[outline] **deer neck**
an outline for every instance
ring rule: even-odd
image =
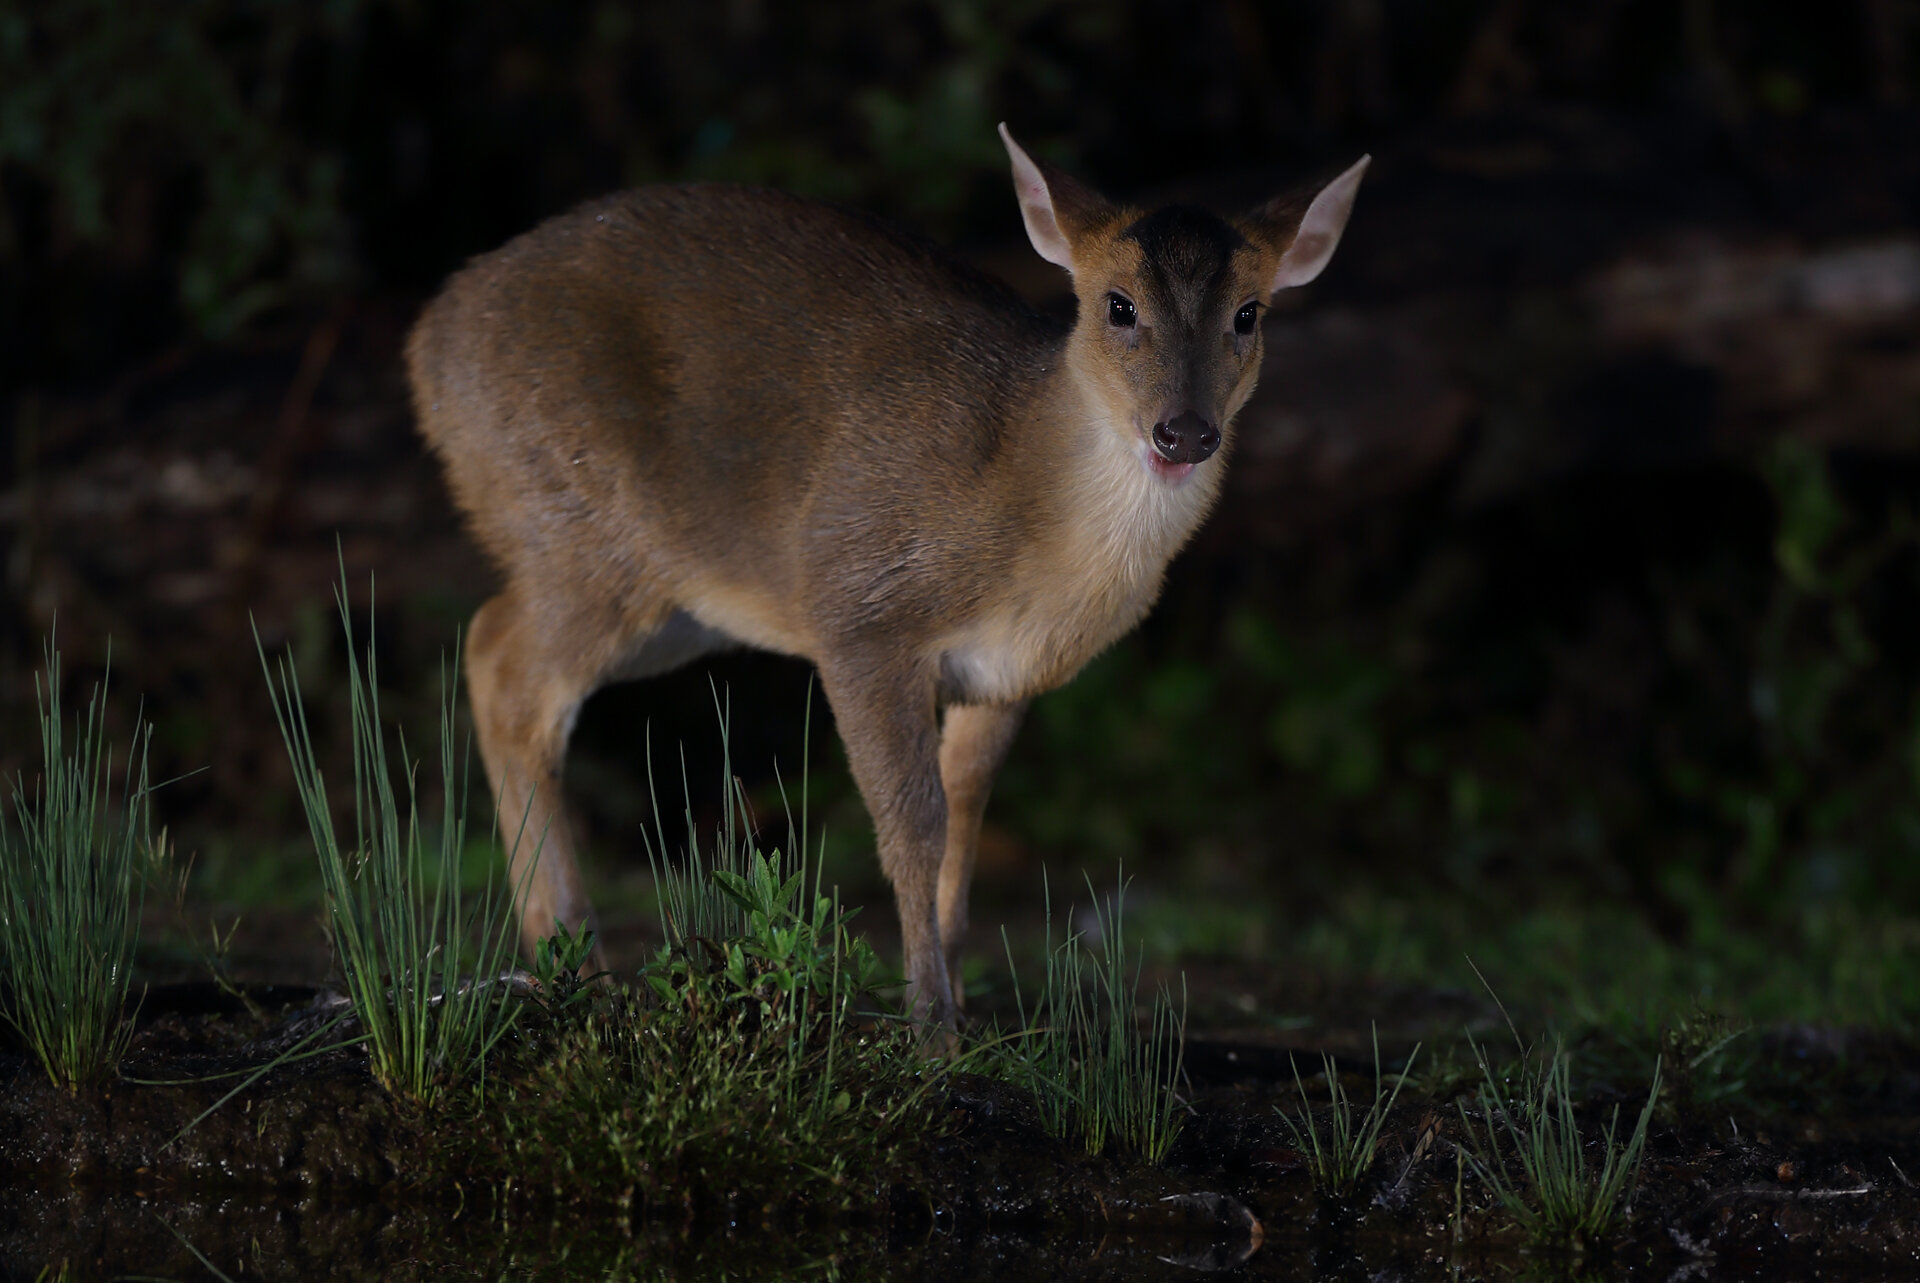
[[[947,699],[963,703],[1003,703],[1027,699],[1065,683],[1087,662],[1139,622],[1158,595],[1168,563],[1200,523],[1219,492],[1222,463],[1218,455],[1195,469],[1181,484],[1170,485],[1147,464],[1145,437],[1131,419],[1120,422],[1089,379],[1076,374],[1068,352],[1049,354],[1045,369],[1020,399],[1023,408],[1005,419],[1001,451],[983,489],[995,496],[1003,557],[996,557],[965,617],[954,621],[934,642]]]
[[[1112,406],[1095,385],[1067,362],[1055,373],[1051,416],[1057,461],[1054,482],[1045,493],[1045,526],[1053,530],[1057,563],[1084,572],[1101,593],[1127,600],[1144,593],[1150,605],[1169,561],[1186,544],[1217,499],[1224,471],[1222,456],[1206,461],[1180,482],[1170,483],[1149,466],[1144,427],[1125,409]]]
[[[1050,371],[1036,398],[1028,430],[1015,434],[1022,446],[1004,460],[1020,476],[1024,515],[1020,545],[987,609],[954,640],[966,690],[977,699],[1020,699],[1062,683],[1100,651],[1137,624],[1158,596],[1168,562],[1192,534],[1217,496],[1222,469],[1218,457],[1197,469],[1181,484],[1170,485],[1146,464],[1144,439],[1132,422],[1118,423],[1097,392],[1064,363]]]

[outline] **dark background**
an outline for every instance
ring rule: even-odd
[[[451,268],[578,200],[627,184],[711,176],[777,185],[887,213],[951,244],[1046,306],[1067,307],[1063,277],[1026,249],[993,126],[1005,118],[1025,143],[1119,197],[1247,204],[1375,155],[1350,231],[1328,275],[1272,314],[1261,393],[1244,415],[1226,502],[1175,569],[1148,626],[1034,711],[995,798],[983,858],[984,892],[1030,894],[1040,862],[1132,871],[1218,893],[1250,884],[1280,918],[1304,920],[1360,882],[1502,908],[1549,897],[1626,904],[1680,941],[1709,906],[1786,940],[1808,903],[1920,910],[1920,556],[1920,4],[1498,0],[1228,0],[514,4],[487,0],[97,2],[0,8],[0,770],[29,767],[41,645],[55,630],[76,691],[111,667],[122,743],[143,699],[161,779],[161,812],[211,894],[272,895],[303,834],[249,629],[297,654],[323,739],[344,754],[335,704],[343,653],[328,594],[343,554],[359,623],[377,625],[388,705],[427,735],[441,656],[489,583],[412,435],[397,351],[414,311]],[[684,738],[699,811],[716,805],[712,675],[732,691],[734,767],[771,807],[774,759],[795,779],[808,676],[797,664],[738,656],[675,680],[597,697],[578,733],[569,783],[607,868],[629,868],[650,808],[641,743],[649,725],[671,815]],[[815,721],[812,810],[843,855],[870,841],[830,735]],[[870,861],[845,859],[834,873],[876,890]],[[779,324],[779,298],[739,325]]]

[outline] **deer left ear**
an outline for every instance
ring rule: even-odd
[[[1295,224],[1291,211],[1299,207],[1284,199],[1271,203],[1247,222],[1251,231],[1274,244],[1285,243],[1270,285],[1272,292],[1313,282],[1331,259],[1347,224],[1361,181],[1369,165],[1371,156],[1365,156],[1321,189]]]
[[[1041,257],[1074,273],[1075,269],[1074,245],[1091,228],[1110,217],[1109,205],[1102,197],[1054,167],[1033,160],[1015,140],[1003,122],[998,130],[1008,153],[1023,219],[1032,244]]]

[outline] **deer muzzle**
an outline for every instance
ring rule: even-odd
[[[1217,425],[1204,419],[1192,410],[1155,424],[1151,436],[1152,447],[1162,460],[1170,464],[1196,464],[1210,458],[1220,446],[1221,434]]]

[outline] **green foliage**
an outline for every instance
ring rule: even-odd
[[[944,233],[965,226],[986,189],[1005,228],[1005,174],[991,126],[1007,117],[1038,147],[1052,138],[1107,155],[1161,156],[1166,169],[1146,179],[1242,165],[1252,136],[1274,141],[1308,118],[1337,130],[1379,90],[1345,83],[1364,62],[1304,74],[1320,38],[1250,9],[1229,21],[1185,23],[1164,7],[1085,0],[855,0],[833,5],[679,6],[616,0],[535,10],[499,0],[437,5],[405,0],[173,0],[161,5],[69,0],[0,9],[0,163],[25,170],[52,190],[64,239],[119,243],[120,254],[162,257],[201,329],[223,331],[278,296],[340,287],[357,243],[377,239],[398,198],[413,205],[430,149],[434,181],[470,201],[492,185],[536,188],[533,214],[548,213],[594,186],[699,176],[766,182],[901,213]],[[1438,18],[1414,11],[1387,19],[1375,35],[1415,57],[1392,96],[1415,120],[1485,74],[1475,63],[1478,5]],[[1821,98],[1802,71],[1749,62],[1751,50],[1830,43],[1833,25],[1775,15],[1771,40],[1729,23],[1713,59],[1728,72],[1724,91],[1775,105]],[[1637,99],[1647,59],[1687,58],[1679,27],[1624,43],[1579,74],[1591,93]],[[1546,84],[1579,41],[1577,19],[1541,17],[1514,52]],[[1186,68],[1207,67],[1207,93],[1145,103],[1133,87]],[[1857,41],[1830,64],[1849,68],[1869,47]]]
[[[640,973],[661,1003],[672,1003],[699,980],[711,978],[722,984],[728,1002],[749,1004],[764,1019],[775,1019],[783,1005],[816,1000],[832,1003],[842,996],[849,1000],[895,980],[865,940],[851,935],[844,924],[852,915],[840,909],[833,897],[806,893],[804,869],[786,875],[779,851],[768,854],[749,851],[744,874],[724,867],[710,870],[711,884],[740,912],[738,933],[713,936],[677,934]]]
[[[1500,1075],[1478,1044],[1472,1044],[1484,1080],[1476,1097],[1485,1132],[1481,1132],[1463,1101],[1459,1108],[1465,1140],[1462,1152],[1470,1168],[1538,1244],[1580,1252],[1602,1248],[1621,1224],[1644,1157],[1647,1129],[1660,1094],[1661,1072],[1657,1061],[1648,1098],[1630,1135],[1622,1142],[1618,1139],[1619,1106],[1615,1106],[1601,1137],[1599,1163],[1591,1162],[1575,1114],[1570,1079],[1570,1058],[1558,1042],[1544,1064],[1526,1047],[1512,1077]]]
[[[374,1075],[390,1092],[421,1105],[434,1105],[450,1090],[483,1081],[487,1056],[519,1015],[506,986],[495,980],[511,963],[515,943],[507,904],[491,883],[477,902],[467,902],[459,870],[465,844],[470,753],[456,752],[454,689],[443,667],[439,759],[442,801],[440,824],[431,835],[420,820],[416,783],[417,763],[408,758],[403,734],[394,735],[405,793],[398,791],[379,704],[377,659],[371,638],[363,660],[356,649],[343,581],[337,599],[348,646],[348,689],[354,775],[352,844],[342,841],[310,733],[292,656],[279,663],[278,681],[261,648],[274,708],[290,758],[324,883],[328,933],[368,1044]]]
[[[53,1084],[75,1092],[111,1076],[132,1032],[126,1006],[144,891],[144,863],[155,856],[146,756],[149,730],[137,722],[116,807],[105,731],[106,683],[95,689],[82,716],[77,717],[71,751],[66,740],[59,657],[49,640],[45,649],[46,685],[37,684],[42,774],[36,788],[15,779],[11,823],[0,818],[0,1015],[18,1032]]]
[[[583,974],[594,949],[595,933],[583,924],[576,932],[556,918],[554,935],[541,938],[536,946],[532,969],[533,999],[549,1021],[560,1021],[582,1008],[591,995],[591,983],[607,973]]]
[[[478,1130],[456,1139],[450,1162],[568,1201],[595,1194],[628,1203],[713,1188],[751,1200],[794,1199],[828,1209],[870,1203],[906,1153],[938,1126],[921,1102],[945,1072],[923,1057],[914,1027],[877,1009],[875,990],[898,983],[870,946],[848,929],[852,915],[821,889],[818,863],[757,848],[743,790],[730,770],[727,709],[718,706],[723,746],[721,768],[728,806],[714,832],[703,835],[687,808],[685,849],[671,862],[659,815],[649,839],[665,941],[640,968],[635,986],[569,988],[591,945],[564,932],[544,944],[535,968],[539,991],[567,997],[543,1003],[549,1019],[529,1033],[507,1103],[474,1119]],[[796,825],[789,813],[790,851],[806,824],[804,810]]]
[[[1357,1119],[1332,1057],[1323,1053],[1323,1075],[1328,1087],[1330,1111],[1324,1136],[1296,1066],[1290,1058],[1301,1106],[1297,1114],[1277,1109],[1299,1149],[1305,1153],[1316,1190],[1326,1199],[1350,1199],[1374,1163],[1380,1130],[1407,1080],[1420,1047],[1415,1045],[1390,1092],[1384,1087],[1376,1026],[1373,1038],[1375,1095],[1366,1112]]]
[[[1272,556],[1289,594],[1237,593],[1229,606],[1177,579],[1157,616],[1062,689],[1038,699],[995,793],[995,821],[1029,844],[1097,865],[1176,845],[1204,869],[1247,868],[1247,854],[1285,845],[1286,894],[1312,933],[1374,872],[1391,875],[1421,907],[1436,893],[1488,911],[1459,941],[1431,951],[1442,969],[1492,921],[1562,917],[1567,896],[1614,921],[1640,913],[1658,961],[1684,972],[1688,948],[1722,971],[1789,956],[1808,965],[1777,980],[1820,989],[1813,971],[1832,960],[1869,1007],[1898,1015],[1915,985],[1847,941],[1845,923],[1899,935],[1920,905],[1920,664],[1901,639],[1913,613],[1920,528],[1897,488],[1786,439],[1747,465],[1700,481],[1702,508],[1742,518],[1707,530],[1692,516],[1652,519],[1584,494],[1578,512],[1551,511],[1553,497],[1515,502],[1482,520],[1416,527],[1423,542],[1366,564],[1364,575]],[[1593,582],[1558,574],[1603,527],[1625,544],[1660,539],[1644,555],[1603,542]],[[1427,924],[1418,908],[1408,937],[1381,939],[1391,952],[1418,950]]]
[[[1006,157],[995,131],[1009,97],[1030,92],[1054,97],[1070,78],[1070,66],[1023,35],[1043,20],[1097,15],[1099,5],[1080,0],[942,0],[932,6],[943,38],[941,56],[903,85],[882,82],[863,89],[854,100],[865,131],[872,168],[870,180],[892,203],[920,223],[950,230],[982,175],[999,175]],[[1077,34],[1082,38],[1100,33],[1100,26],[1081,23]]]
[[[1095,660],[1071,684],[1036,701],[1008,768],[996,785],[996,812],[1038,847],[1103,862],[1123,863],[1176,843],[1189,848],[1195,840],[1226,847],[1268,842],[1273,821],[1283,811],[1297,840],[1312,841],[1325,822],[1353,808],[1431,809],[1436,787],[1394,761],[1395,723],[1407,717],[1409,696],[1402,666],[1341,628],[1292,631],[1252,606],[1232,610],[1208,652],[1206,638],[1193,637],[1180,653],[1152,655],[1144,638],[1129,639]],[[1174,783],[1204,779],[1204,789]]]
[[[867,1202],[893,1174],[901,1155],[937,1125],[920,1103],[941,1072],[922,1057],[911,1025],[865,1013],[874,986],[892,978],[831,897],[808,893],[809,872],[750,848],[721,867],[695,862],[711,900],[731,904],[737,929],[711,935],[677,929],[641,970],[639,989],[594,987],[540,1048],[503,1108],[482,1118],[481,1156],[530,1189],[550,1188],[556,1198],[578,1198],[581,1187],[623,1199],[655,1199],[690,1188],[723,1189],[746,1200],[795,1199],[829,1209]]]
[[[1658,1061],[1668,1067],[1665,1097],[1675,1113],[1700,1114],[1715,1111],[1743,1096],[1755,1065],[1755,1040],[1746,1037],[1752,1026],[1735,1022],[1717,1010],[1700,1005],[1672,1020],[1661,1029]]]
[[[285,102],[304,40],[351,24],[358,1],[268,6],[248,0],[177,0],[164,4],[121,4],[108,0],[10,7],[0,22],[0,165],[15,164],[52,188],[58,220],[78,242],[136,244],[154,235],[156,188],[189,174],[198,191],[197,207],[174,270],[182,309],[204,335],[223,336],[262,309],[301,293],[330,292],[345,285],[350,266],[338,155],[306,144],[286,129]],[[0,258],[7,256],[9,238],[0,211]]]
[[[1239,754],[1241,727],[1222,717],[1219,705],[1231,676],[1201,662],[1173,658],[1154,663],[1137,642],[1125,643],[1097,659],[1070,684],[1035,701],[1014,751],[1014,761],[996,780],[996,811],[1009,817],[1037,848],[1118,863],[1143,856],[1167,833],[1219,833],[1218,825],[1205,822],[1218,797],[1243,797],[1255,786],[1249,770],[1260,756]],[[1166,780],[1207,779],[1208,789],[1166,788]]]
[[[1305,639],[1288,637],[1269,622],[1245,612],[1229,621],[1229,641],[1234,654],[1273,694],[1265,728],[1268,743],[1285,765],[1312,776],[1335,797],[1362,798],[1373,794],[1382,783],[1386,762],[1386,734],[1380,718],[1382,702],[1394,688],[1396,675],[1390,666],[1333,638]]]
[[[944,0],[922,16],[883,5],[766,7],[749,13],[613,1],[538,16],[508,2],[446,9],[394,0],[333,0],[299,5],[248,0],[176,0],[158,5],[76,0],[0,9],[0,165],[44,186],[54,245],[90,247],[104,264],[163,272],[192,328],[219,339],[278,303],[340,296],[365,269],[365,244],[392,233],[393,206],[419,203],[420,167],[446,156],[467,159],[435,177],[469,198],[500,182],[535,188],[529,219],[619,183],[709,177],[763,183],[894,211],[951,234],[991,173],[1004,200],[1004,162],[993,131],[1008,95],[1067,103],[1073,58],[1116,34],[1087,0]],[[19,255],[30,232],[0,200],[0,263]],[[1045,54],[1021,35],[1050,20],[1067,45]],[[432,67],[392,56],[394,46],[431,51]],[[809,50],[807,59],[764,59],[760,46]],[[444,108],[422,107],[422,87],[448,91]],[[876,40],[900,57],[872,59]]]
[[[1564,1025],[1605,1031],[1640,1045],[1651,1059],[1653,1032],[1688,1018],[1704,1004],[1736,1024],[1811,1022],[1910,1029],[1920,1009],[1920,975],[1910,962],[1920,944],[1920,920],[1883,908],[1871,910],[1844,904],[1803,904],[1793,916],[1761,927],[1738,922],[1710,900],[1690,901],[1695,930],[1682,941],[1664,936],[1632,906],[1599,898],[1577,901],[1558,899],[1523,910],[1467,892],[1385,891],[1359,886],[1295,928],[1276,927],[1274,951],[1284,962],[1326,973],[1432,987],[1472,988],[1478,982],[1462,958],[1470,952],[1507,999],[1531,1009],[1558,1013]],[[1732,1058],[1702,1068],[1739,1077],[1737,1041]]]
[[[846,964],[855,968],[845,979],[857,994],[898,983],[865,942],[844,930],[853,913],[839,909],[836,898],[822,894],[823,860],[806,860],[800,843],[807,830],[811,778],[803,765],[798,818],[780,792],[788,823],[786,852],[763,853],[756,844],[752,811],[743,785],[731,768],[730,703],[714,693],[720,733],[720,786],[725,805],[715,831],[704,841],[695,819],[683,767],[685,841],[677,860],[668,860],[666,830],[660,816],[649,747],[648,792],[655,806],[653,830],[643,834],[654,881],[665,947],[643,973],[664,1000],[671,977],[726,943],[720,962],[743,983],[749,969],[761,971],[778,986],[804,982],[817,989],[820,978]],[[802,740],[810,739],[811,700]]]
[[[1033,1091],[1045,1126],[1055,1136],[1079,1135],[1090,1154],[1103,1153],[1110,1144],[1151,1164],[1163,1160],[1180,1131],[1177,1094],[1184,1071],[1185,993],[1177,1011],[1165,986],[1154,992],[1144,1030],[1138,1024],[1140,960],[1129,956],[1124,930],[1125,880],[1120,881],[1111,904],[1103,910],[1089,883],[1096,943],[1088,944],[1085,933],[1070,924],[1060,945],[1054,946],[1049,892],[1044,982],[1030,1013],[1014,976],[1022,1035],[997,1043],[995,1061],[1001,1073]]]
[[[869,1201],[901,1153],[935,1124],[928,1111],[917,1109],[925,1072],[909,1032],[899,1026],[864,1032],[819,1006],[795,1003],[769,1010],[737,1001],[713,970],[686,973],[673,1005],[661,1006],[629,988],[594,994],[576,1028],[561,1031],[530,1071],[516,1078],[500,1108],[474,1121],[482,1137],[456,1159],[466,1171],[493,1175],[570,1202],[586,1197],[653,1200],[690,1190],[718,1190],[756,1201],[791,1200],[831,1208]]]
[[[1769,911],[1779,903],[1856,891],[1878,898],[1887,885],[1872,870],[1905,868],[1920,847],[1920,699],[1889,699],[1879,691],[1887,675],[1873,616],[1873,584],[1920,548],[1920,525],[1904,507],[1895,507],[1876,528],[1851,509],[1835,484],[1826,456],[1804,442],[1783,437],[1761,463],[1777,514],[1773,552],[1777,573],[1755,636],[1750,698],[1761,769],[1745,774],[1703,772],[1693,791],[1710,798],[1741,841],[1727,881],[1744,904]]]
[[[666,830],[660,811],[649,740],[647,751],[648,794],[654,807],[653,829],[641,831],[655,883],[663,936],[669,941],[736,939],[748,928],[748,912],[741,894],[736,892],[756,870],[751,810],[739,779],[731,772],[730,701],[723,705],[716,691],[715,709],[720,725],[720,792],[724,803],[718,828],[704,843],[693,813],[689,786],[682,761],[685,839],[679,862],[668,860]],[[788,850],[797,849],[798,834],[790,824]],[[784,870],[778,851],[773,856],[777,870],[796,877],[798,872]],[[803,809],[807,793],[803,778]],[[804,832],[804,809],[799,832]]]

